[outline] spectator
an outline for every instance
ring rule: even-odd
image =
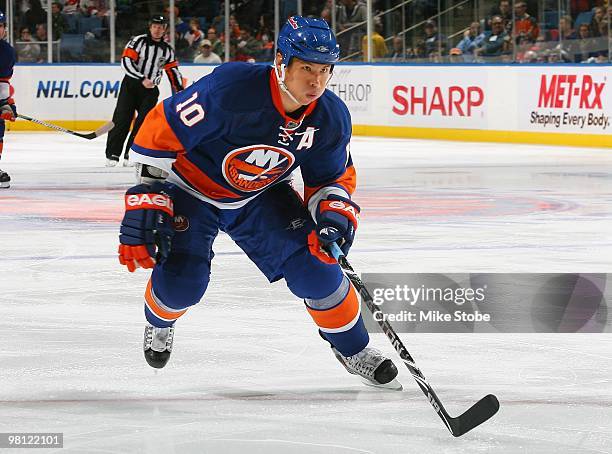
[[[515,4],[515,21],[513,29],[513,37],[515,38],[515,42],[518,43],[518,38],[521,36],[526,36],[531,42],[535,42],[539,34],[539,27],[535,18],[531,16],[527,13],[527,3],[520,1]]]
[[[603,36],[601,33],[601,26],[602,22],[606,20],[605,11],[604,7],[597,7],[593,9],[593,17],[590,26],[592,36],[596,37]]]
[[[195,57],[194,62],[195,63],[217,64],[221,64],[222,62],[221,58],[216,53],[212,52],[212,43],[207,39],[203,39],[200,44],[200,53]]]
[[[42,8],[40,0],[30,0],[30,7],[24,14],[22,22],[23,26],[27,27],[31,31],[35,29],[37,23],[46,23],[47,19],[47,15],[46,11]]]
[[[242,29],[240,38],[236,44],[236,55],[235,59],[239,61],[248,61],[252,59],[254,61],[257,56],[261,53],[262,47],[262,43],[254,38],[251,34],[251,30],[250,27],[245,25]]]
[[[327,23],[331,24],[332,22],[331,8],[328,6],[324,6],[324,7],[319,15],[321,17],[320,18],[324,19]]]
[[[57,1],[52,3],[52,35],[54,40],[60,39],[66,29],[68,28],[66,20],[62,14],[62,5]]]
[[[449,61],[452,63],[461,63],[465,62],[462,50],[456,47],[455,48],[451,48],[449,52]]]
[[[424,46],[424,57],[430,57],[432,53],[436,52],[440,56],[445,55],[448,47],[446,37],[438,32],[436,22],[430,20],[425,23],[425,37],[423,38]]]
[[[175,31],[175,51],[176,57],[178,61],[189,61],[193,59],[193,52],[189,45],[187,41],[179,31]]]
[[[379,19],[374,25],[374,32],[371,39],[373,43],[372,56],[372,60],[383,58],[388,54],[388,49],[386,45],[384,37],[382,36],[383,28],[382,24]],[[369,40],[367,35],[364,35],[362,39],[362,47],[363,61],[368,61],[368,52]]]
[[[492,30],[484,33],[483,39],[480,44],[479,47],[474,50],[474,55],[477,57],[484,57],[488,58],[493,57],[499,57],[508,52],[510,47],[511,38],[505,30],[502,17],[500,16],[494,16],[491,21]]]
[[[574,63],[580,63],[586,61],[593,57],[597,57],[598,53],[596,48],[596,44],[591,35],[590,24],[584,23],[579,26],[578,39],[574,41],[574,45],[572,48],[574,55]]]
[[[207,38],[211,43],[211,48],[212,52],[216,54],[223,59],[224,53],[224,43],[218,39],[216,29],[212,27],[210,27],[207,32]]]
[[[518,59],[519,63],[537,63],[539,58],[537,53],[536,52],[532,50],[528,50],[523,54],[522,58]],[[557,57],[552,57],[553,54],[551,54],[551,58],[559,58]]]
[[[273,61],[274,57],[274,43],[270,38],[269,34],[266,33],[261,35],[262,49],[257,59],[259,61],[268,62]]]
[[[484,37],[480,32],[480,22],[471,22],[469,29],[464,32],[464,36],[462,40],[457,44],[456,49],[460,50],[462,56],[462,60],[466,62],[474,62],[474,51],[480,44]]]
[[[176,6],[174,8],[175,27],[175,32],[179,32],[183,36],[191,29],[188,23],[184,22],[180,14],[181,10]],[[164,17],[170,18],[170,13],[171,11],[169,6],[164,7]],[[183,11],[183,15],[186,17],[190,15]]]
[[[563,41],[566,40],[573,40],[577,38],[576,34],[572,27],[572,17],[565,15],[567,16],[562,16],[559,20],[559,39]]]
[[[392,48],[391,52],[386,56],[390,61],[395,62],[406,61],[409,56],[409,49],[404,50],[404,40],[399,36],[395,36],[392,41]]]
[[[186,40],[191,48],[195,50],[198,46],[200,42],[204,37],[204,34],[200,28],[200,24],[199,19],[194,18],[189,21],[189,29],[184,35],[185,40]]]
[[[241,29],[240,25],[236,19],[235,15],[231,14],[229,19],[229,23],[230,33],[231,34],[230,38],[238,40],[241,36]]]
[[[538,55],[538,47],[533,45],[526,36],[520,36],[518,41],[515,55],[516,61],[520,63],[524,63],[533,62],[533,54]]]
[[[20,36],[16,47],[19,63],[37,63],[41,61],[41,49],[39,44],[37,44],[33,41],[31,32],[28,27],[22,27],[20,30]]]
[[[366,27],[365,22],[367,18],[367,9],[365,4],[354,0],[341,0],[341,4],[337,6],[336,18],[338,31],[337,38],[342,52],[346,55],[357,53],[361,50],[361,41],[363,36],[366,32]],[[363,22],[363,24],[353,28],[352,27]]]
[[[43,42],[47,42],[48,38],[46,27],[46,25],[42,23],[36,25],[35,37],[36,41]]]
[[[493,16],[501,16],[504,22],[504,26],[509,34],[511,32],[512,22],[512,11],[511,7],[510,0],[501,0],[498,5],[491,8],[490,16],[487,22],[487,29],[490,30],[491,25],[490,23]]]

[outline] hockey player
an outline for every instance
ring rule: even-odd
[[[396,365],[368,345],[369,338],[361,316],[357,293],[338,265],[325,251],[325,246],[336,241],[346,253],[352,245],[360,209],[351,199],[357,181],[349,150],[351,123],[347,106],[326,87],[340,52],[334,35],[325,20],[291,17],[279,34],[275,67],[237,63],[224,64],[180,93],[157,105],[148,115],[132,146],[132,159],[140,164],[144,183],[130,188],[125,195],[126,211],[120,230],[119,261],[131,271],[138,267],[154,268],[145,293],[145,358],[152,367],[161,368],[167,363],[172,348],[175,321],[202,298],[209,281],[213,242],[219,230],[226,231],[271,282],[284,278],[291,292],[303,300],[323,339],[329,342],[336,357],[350,373],[359,375],[371,385],[398,388]],[[289,183],[290,172],[299,167],[305,184],[305,200],[300,198]]]
[[[121,64],[126,74],[122,82],[113,118],[114,127],[108,134],[106,150],[106,165],[110,167],[115,166],[118,162],[135,113],[139,112],[125,148],[123,165],[128,166],[129,149],[146,115],[156,105],[159,95],[159,91],[157,87],[165,70],[171,84],[172,92],[175,93],[183,89],[182,75],[178,69],[178,65],[173,48],[163,40],[167,27],[167,20],[162,16],[154,16],[150,21],[148,33],[133,37],[126,46],[122,55]]]
[[[15,121],[17,113],[15,104],[12,98],[12,87],[9,82],[13,73],[13,69],[16,59],[15,49],[5,40],[7,26],[5,14],[0,11],[0,159],[1,159],[3,148],[3,140],[5,129],[5,120],[11,121]],[[8,173],[0,169],[0,188],[6,188],[10,187],[10,177]]]

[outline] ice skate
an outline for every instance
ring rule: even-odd
[[[122,166],[125,167],[134,167],[134,163],[129,160],[129,158],[125,158],[122,162]]]
[[[402,385],[396,379],[398,372],[397,368],[391,360],[387,358],[377,349],[366,347],[361,352],[349,357],[344,356],[332,346],[332,349],[336,357],[349,373],[360,376],[365,384],[376,387],[381,388],[397,390],[402,390]]]
[[[0,188],[9,188],[11,179],[8,173],[4,171],[0,170]]]
[[[143,347],[145,359],[150,366],[157,369],[162,368],[167,364],[172,350],[174,327],[162,328],[158,328],[148,324],[145,326],[144,337],[144,343]]]
[[[117,166],[118,162],[118,160],[113,159],[109,159],[107,158],[105,163],[105,167],[113,167]]]

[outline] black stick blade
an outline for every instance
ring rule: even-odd
[[[453,436],[457,437],[461,436],[489,419],[496,414],[500,406],[498,399],[494,395],[489,394],[477,402],[461,415],[455,418],[451,418],[449,422]]]
[[[114,127],[114,123],[111,121],[103,125],[95,131],[90,133],[85,134],[73,132],[70,132],[74,135],[85,139],[90,140],[94,139],[109,132]]]

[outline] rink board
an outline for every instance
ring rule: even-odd
[[[338,65],[329,86],[348,106],[352,116],[355,134],[392,137],[519,143],[534,143],[581,146],[612,147],[612,92],[607,79],[610,69],[609,65],[597,66],[576,65],[517,66],[363,65]],[[123,73],[119,65],[18,65],[12,80],[16,92],[15,97],[20,112],[73,129],[92,130],[112,117]],[[183,65],[181,71],[190,84],[211,72],[215,66],[203,65]],[[20,121],[9,126],[13,130],[40,130],[36,124]],[[161,99],[170,95],[169,83],[165,79],[160,86]]]

